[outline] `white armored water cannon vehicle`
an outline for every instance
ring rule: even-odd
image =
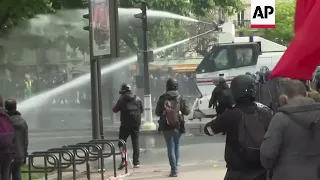
[[[268,40],[258,36],[244,37],[235,37],[235,29],[233,24],[227,22],[222,25],[222,31],[219,35],[219,42],[213,46],[210,51],[197,67],[196,72],[197,87],[202,96],[196,99],[192,106],[192,110],[189,116],[189,120],[215,117],[216,113],[214,109],[208,107],[212,92],[215,87],[214,82],[221,76],[225,78],[229,85],[235,76],[244,74],[247,72],[254,73],[260,70],[261,67],[265,66],[272,70],[280,59],[287,47]]]

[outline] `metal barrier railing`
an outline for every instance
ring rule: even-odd
[[[75,145],[67,145],[60,148],[56,148],[50,149],[46,151],[41,151],[35,152],[28,156],[28,171],[24,171],[21,173],[28,173],[29,180],[32,180],[32,173],[44,173],[44,179],[48,180],[48,173],[57,171],[57,180],[62,180],[62,176],[63,170],[71,167],[72,171],[72,179],[76,180],[76,169],[77,165],[84,164],[86,165],[86,175],[88,180],[92,179],[91,178],[90,161],[98,161],[98,165],[100,169],[99,173],[101,174],[101,180],[105,179],[104,178],[104,159],[112,156],[113,168],[113,176],[117,178],[116,155],[122,155],[123,151],[116,152],[115,147],[113,143],[116,142],[121,143],[124,151],[125,151],[125,158],[127,161],[127,150],[125,141],[121,140],[93,140],[83,143],[79,143]],[[44,162],[44,166],[38,166],[34,164],[34,158],[43,156]],[[110,152],[104,152],[102,148],[106,145],[110,146]],[[127,165],[125,168],[125,173],[128,173]]]

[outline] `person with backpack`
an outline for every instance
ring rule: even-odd
[[[218,79],[218,83],[214,85],[216,85],[216,86],[212,93],[212,95],[209,102],[209,108],[216,108],[216,110],[217,116],[221,115],[227,108],[231,108],[234,103],[234,102],[231,91],[224,78],[223,77],[219,77]]]
[[[181,134],[185,133],[184,120],[183,115],[187,116],[191,112],[185,101],[181,96],[178,91],[178,84],[177,79],[169,78],[166,83],[166,92],[159,97],[155,111],[156,115],[160,117],[159,124],[159,131],[162,131],[163,133],[167,148],[168,157],[171,169],[169,177],[177,177],[178,173],[179,151],[179,145]]]
[[[3,107],[3,101],[0,95],[0,179],[3,180],[10,180],[10,167],[12,160],[13,162],[14,148],[14,129],[10,118],[7,113],[7,112]]]
[[[260,146],[262,142],[273,114],[270,108],[260,103],[255,102],[256,83],[254,79],[246,75],[239,75],[232,80],[231,85],[231,90],[236,103],[234,107],[228,109],[214,120],[206,124],[204,131],[207,135],[211,136],[219,133],[226,132],[225,159],[227,166],[227,171],[225,176],[225,180],[266,180],[267,176],[267,171],[262,166],[260,160]]]
[[[135,168],[139,168],[140,164],[139,159],[140,154],[139,141],[139,136],[141,121],[141,115],[144,111],[142,103],[140,99],[137,95],[133,94],[131,90],[131,86],[127,84],[122,84],[119,92],[120,96],[116,104],[112,109],[114,113],[120,112],[120,122],[121,122],[119,134],[119,139],[123,140],[126,142],[128,137],[131,136],[132,145],[133,149],[133,164]],[[119,168],[119,170],[123,169],[126,165],[126,160],[124,155],[122,155],[122,159]],[[122,149],[123,145],[122,143],[119,143],[119,148]]]
[[[307,89],[303,82],[296,80],[290,80],[283,83],[282,86],[286,99],[285,105],[279,108],[277,112],[272,119],[267,132],[266,132],[264,140],[261,145],[260,151],[262,165],[267,169],[272,170],[272,180],[299,180],[303,179],[308,180],[320,180],[320,104],[316,103],[313,99],[307,96]]]
[[[11,174],[12,180],[21,180],[21,166],[26,163],[26,160],[27,156],[29,140],[28,139],[28,127],[26,121],[22,118],[21,114],[17,109],[17,103],[14,99],[9,99],[5,101],[5,109],[7,110],[8,114],[11,118],[13,125],[15,133],[15,144],[14,148],[15,148],[14,160],[11,164]]]

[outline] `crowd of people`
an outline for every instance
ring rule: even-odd
[[[26,122],[21,115],[21,114],[17,109],[17,104],[16,100],[12,99],[7,99],[4,103],[0,96],[0,180],[21,180],[21,166],[26,163],[28,152],[28,146],[29,142],[28,137],[28,127]]]
[[[204,129],[205,133],[210,136],[221,133],[226,133],[225,160],[227,164],[227,171],[224,180],[281,180],[285,179],[296,180],[306,179],[315,180],[319,179],[320,143],[319,123],[320,107],[315,97],[319,97],[320,93],[310,87],[310,82],[290,79],[268,79],[269,72],[260,73],[258,78],[249,74],[236,76],[229,87],[221,76],[208,106],[218,108],[216,118],[207,124]],[[159,132],[163,132],[164,138],[166,143],[169,162],[171,169],[169,177],[178,177],[178,170],[180,137],[185,131],[184,115],[189,115],[190,109],[178,91],[179,83],[175,78],[170,78],[166,81],[165,92],[159,96],[155,111],[159,118]],[[138,168],[140,164],[139,159],[139,130],[141,123],[141,115],[143,108],[141,101],[131,90],[130,85],[123,84],[120,92],[121,96],[112,111],[121,113],[121,123],[119,137],[125,141],[131,136],[134,149],[133,158],[134,167]],[[281,87],[280,96],[267,88],[260,86],[262,84],[266,86],[274,80]],[[267,93],[275,103],[260,103],[259,93]],[[125,162],[123,158],[119,169],[124,168]]]
[[[268,179],[273,180],[291,179],[289,180],[310,179],[315,180],[319,178],[320,144],[319,122],[320,109],[318,104],[320,95],[319,88],[315,90],[311,88],[309,80],[300,81],[286,78],[274,79],[268,79],[270,72],[258,73],[258,77],[249,73],[235,77],[232,81],[229,88],[222,77],[219,80],[216,88],[213,92],[209,107],[216,107],[217,113],[217,117],[206,125],[204,129],[205,133],[210,136],[220,133],[225,133],[227,136],[226,140],[225,159],[227,166],[227,172],[224,180],[264,180]],[[266,94],[269,99],[265,102],[261,97],[261,93]],[[281,88],[273,92],[269,86],[275,86]],[[319,86],[320,81],[315,78],[315,88]],[[233,98],[226,98],[231,95]]]
[[[205,126],[204,131],[209,137],[223,132],[226,136],[225,160],[227,164],[227,170],[224,180],[280,180],[284,179],[297,180],[305,179],[312,180],[319,179],[320,168],[319,164],[320,158],[320,118],[319,92],[320,79],[316,78],[315,84],[316,90],[312,88],[309,81],[304,81],[288,79],[268,79],[269,73],[265,71],[255,75],[249,73],[237,76],[233,79],[229,87],[223,77],[219,77],[209,103],[209,108],[216,108],[217,116]],[[190,114],[190,109],[184,97],[188,91],[180,91],[186,89],[185,76],[178,80],[179,76],[161,78],[163,83],[157,85],[158,92],[155,113],[159,118],[158,131],[163,133],[166,145],[169,162],[171,169],[169,177],[178,177],[178,171],[180,136],[186,132],[184,116]],[[4,103],[0,97],[0,176],[2,180],[9,180],[10,174],[13,180],[21,179],[21,167],[26,161],[28,149],[28,127],[17,108],[17,102],[13,99],[7,99]],[[119,138],[125,141],[131,136],[133,151],[133,164],[135,169],[140,167],[139,133],[141,124],[141,115],[144,110],[142,101],[134,92],[129,84],[122,84],[119,92],[120,97],[112,109],[114,113],[120,112],[120,124]],[[126,165],[125,152],[123,148],[123,144],[119,143],[118,146],[123,153],[119,169],[123,169]],[[150,75],[150,79],[158,79]],[[267,98],[263,98],[264,94]]]

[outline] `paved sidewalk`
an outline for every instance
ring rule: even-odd
[[[174,180],[192,180],[201,179],[205,180],[208,179],[223,180],[223,179],[225,175],[226,169],[221,168],[218,168],[214,169],[196,170],[192,171],[184,172],[179,173],[179,175],[176,179],[175,177]],[[122,179],[125,180],[147,180],[145,179],[152,180],[163,180],[172,179],[168,177],[169,172],[154,172],[152,173],[133,173],[132,175]]]
[[[225,166],[217,166],[210,163],[204,164],[197,164],[188,166],[180,167],[179,169],[180,173],[179,173],[178,177],[173,178],[175,180],[196,180],[194,179],[204,180],[208,179],[223,180],[226,172]],[[112,177],[112,171],[105,172],[105,180],[163,180],[172,179],[168,176],[169,174],[168,166],[155,167],[157,166],[152,167],[142,167],[134,170],[130,169],[128,174],[124,175],[124,171],[118,172],[118,178]],[[91,177],[92,180],[101,180],[100,174],[94,173]],[[80,178],[77,178],[77,180],[86,180],[85,176]]]

